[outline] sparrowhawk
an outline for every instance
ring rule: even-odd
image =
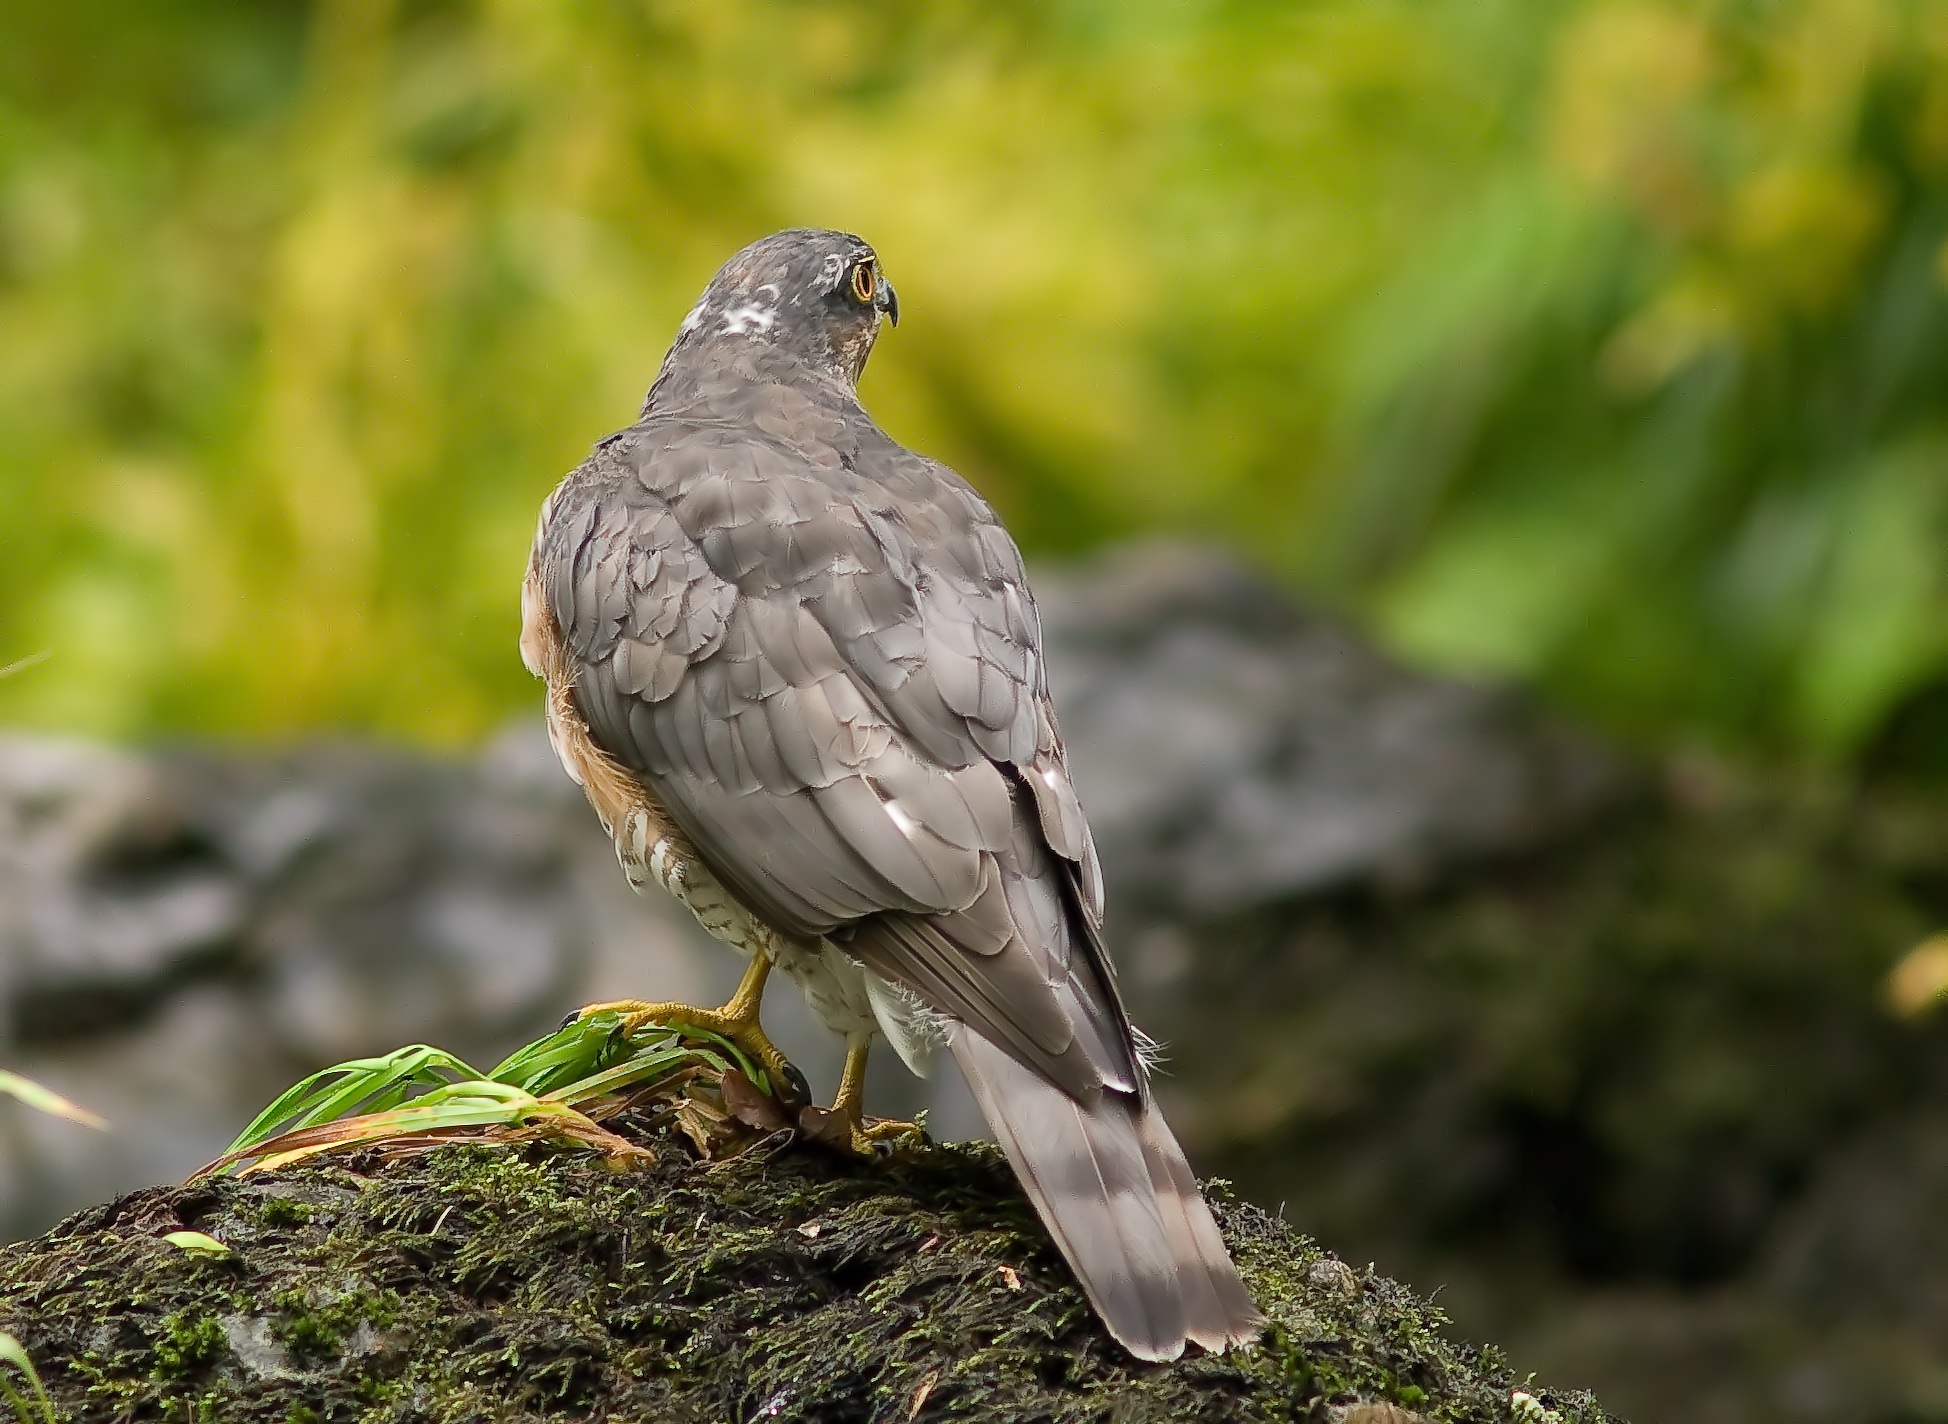
[[[834,1119],[856,1146],[872,1139],[860,1106],[866,1049],[877,1030],[916,1072],[939,1045],[951,1050],[1020,1180],[1112,1335],[1143,1359],[1175,1359],[1187,1339],[1215,1351],[1249,1340],[1261,1325],[1176,1141],[1151,1098],[1141,1041],[1128,1020],[1102,937],[1103,887],[1095,849],[1071,780],[1044,669],[1038,615],[1017,548],[987,503],[953,471],[892,441],[860,405],[855,386],[884,321],[898,322],[898,304],[872,249],[851,234],[798,228],[759,240],[729,259],[685,319],[635,423],[603,440],[545,502],[524,587],[522,653],[545,682],[553,745],[600,815],[633,884],[660,883],[751,964],[733,1000],[718,1011],[629,1001],[638,1015],[716,1028],[753,1053],[776,1084],[793,1073],[758,1025],[759,997],[773,965],[800,983],[816,1016],[848,1045]]]

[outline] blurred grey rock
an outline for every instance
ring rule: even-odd
[[[430,1040],[485,1068],[586,999],[652,991],[691,998],[714,993],[710,953],[675,906],[631,895],[580,793],[557,768],[541,727],[513,729],[466,762],[372,746],[318,745],[274,755],[183,748],[143,755],[54,737],[0,736],[0,1063],[41,1080],[110,1119],[104,1135],[0,1101],[0,1240],[31,1233],[77,1205],[141,1183],[180,1177],[219,1153],[242,1124],[295,1078],[333,1062]]]
[[[178,1177],[216,1155],[256,1109],[306,1071],[417,1041],[434,1042],[484,1067],[585,1001],[638,995],[714,1003],[738,968],[663,896],[632,897],[582,796],[559,769],[538,722],[512,730],[469,760],[448,760],[370,745],[319,744],[281,753],[179,748],[143,755],[54,737],[0,737],[0,1063],[44,1079],[117,1125],[105,1138],[0,1101],[0,1239],[39,1230],[62,1211],[146,1182]],[[1341,886],[1419,880],[1471,858],[1515,851],[1587,817],[1620,782],[1601,753],[1502,694],[1406,673],[1216,554],[1153,544],[1039,579],[1058,703],[1116,899],[1111,928],[1140,988],[1172,981],[1196,955],[1179,925]],[[943,1136],[972,1135],[980,1122],[957,1079],[917,1085],[884,1053],[873,1064],[873,1103],[891,1114],[928,1105]],[[772,1033],[824,1093],[836,1078],[837,1052],[791,993],[767,1002]]]
[[[47,998],[125,991],[166,977],[229,941],[240,927],[243,907],[232,879],[195,868],[158,880],[116,874],[116,850],[150,835],[158,816],[166,816],[166,796],[154,764],[133,755],[74,740],[0,738],[0,1006],[16,1032],[34,1027]]]
[[[1415,885],[1472,860],[1518,852],[1587,821],[1627,790],[1628,778],[1615,758],[1510,692],[1405,671],[1332,620],[1303,609],[1229,558],[1194,546],[1160,543],[1126,547],[1093,564],[1038,578],[1053,686],[1084,802],[1100,843],[1120,923],[1127,927],[1146,912],[1196,920],[1233,914],[1272,902],[1354,885]]]
[[[1903,1329],[1937,1342],[1948,1324],[1948,1201],[1948,1112],[1936,1101],[1926,1101],[1875,1126],[1832,1154],[1781,1225],[1759,1270],[1771,1297],[1790,1306],[1800,1319],[1826,1329],[1866,1320],[1885,1330]]]

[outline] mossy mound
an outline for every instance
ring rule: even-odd
[[[1272,1325],[1256,1350],[1150,1367],[1132,1362],[1103,1334],[993,1148],[938,1146],[882,1163],[857,1163],[802,1146],[768,1146],[713,1164],[671,1150],[649,1169],[613,1172],[590,1152],[521,1146],[464,1146],[142,1191],[78,1214],[0,1261],[0,1324],[24,1342],[67,1420],[459,1424],[463,1421],[1068,1420],[1606,1421],[1587,1395],[1552,1395],[1514,1379],[1500,1353],[1452,1344],[1437,1310],[1392,1281],[1352,1270],[1256,1208],[1218,1201],[1224,1231]],[[228,1259],[195,1256],[162,1238],[183,1229],[206,1233],[233,1248]]]

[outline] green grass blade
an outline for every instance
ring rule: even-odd
[[[342,1115],[355,1105],[381,1093],[400,1078],[402,1067],[408,1077],[417,1065],[419,1056],[413,1048],[383,1057],[344,1062],[312,1074],[281,1095],[246,1127],[229,1149],[235,1151],[265,1139],[280,1130],[291,1130]]]
[[[535,1094],[559,1098],[565,1089],[576,1089],[575,1104],[642,1080],[648,1073],[634,1073],[593,1091],[581,1091],[584,1081],[629,1064],[646,1052],[663,1055],[688,1040],[699,1061],[719,1070],[733,1065],[753,1082],[769,1090],[769,1076],[724,1035],[686,1025],[672,1028],[658,1025],[629,1039],[615,1033],[621,1023],[620,1013],[597,1013],[562,1028],[508,1056],[489,1076],[502,1083],[515,1083]],[[700,1042],[712,1045],[707,1051],[694,1047]]]
[[[321,1104],[319,1114],[310,1118],[311,1122],[327,1121],[355,1110],[365,1113],[387,1110],[406,1101],[415,1090],[438,1091],[454,1084],[480,1081],[478,1072],[465,1062],[439,1050],[429,1050],[421,1046],[398,1065],[390,1082],[366,1098],[350,1104]],[[327,1105],[337,1110],[322,1111]]]
[[[463,1092],[431,1102],[421,1098],[406,1106],[282,1132],[252,1146],[232,1151],[202,1170],[215,1173],[268,1170],[326,1151],[432,1130],[474,1126],[512,1125],[536,1114],[550,1115],[566,1111],[558,1105],[542,1105],[530,1096],[502,1085],[487,1085],[499,1091],[487,1093]],[[449,1085],[463,1089],[482,1086],[478,1084]]]
[[[500,1101],[470,1097],[423,1107],[419,1101],[372,1117],[376,1127],[382,1122],[386,1134],[405,1134],[470,1126],[509,1125],[521,1122],[536,1112],[540,1105],[531,1100],[525,1103]]]
[[[540,1100],[510,1085],[475,1081],[450,1085],[400,1108],[279,1134],[261,1145],[263,1150],[232,1154],[204,1170],[222,1172],[236,1169],[244,1173],[277,1169],[325,1152],[390,1139],[470,1127],[514,1126],[537,1120],[555,1120],[565,1135],[579,1140],[611,1143],[635,1151],[562,1102]]]
[[[405,1107],[392,1111],[401,1112],[424,1108],[430,1109],[453,1105],[496,1104],[513,1108],[533,1107],[538,1101],[536,1096],[519,1087],[487,1080],[473,1079],[440,1087],[424,1094]]]
[[[515,1052],[486,1075],[491,1080],[516,1085],[538,1094],[606,1067],[609,1060],[630,1053],[630,1042],[616,1037],[622,1016],[614,1013],[603,1013],[572,1021],[553,1033]]]
[[[717,1034],[691,1027],[653,1026],[636,1036],[621,1036],[622,1015],[610,1012],[577,1019],[508,1056],[486,1077],[453,1055],[426,1045],[413,1045],[384,1056],[349,1061],[307,1076],[260,1113],[206,1172],[267,1170],[348,1145],[453,1128],[515,1125],[534,1118],[562,1118],[565,1136],[611,1152],[639,1151],[573,1110],[575,1105],[694,1065],[723,1072],[734,1065],[756,1084],[769,1087],[767,1077],[737,1047]]]
[[[41,1419],[47,1424],[57,1424],[51,1401],[26,1350],[14,1336],[0,1331],[0,1362],[15,1367],[31,1386]],[[0,1387],[20,1424],[34,1424],[28,1401],[0,1374]]]
[[[0,1375],[0,1401],[5,1403],[17,1424],[36,1424],[30,1411],[29,1401],[12,1387],[4,1375]]]
[[[714,1032],[687,1025],[678,1027],[654,1026],[631,1039],[616,1036],[623,1017],[619,1013],[605,1012],[571,1022],[553,1034],[517,1051],[486,1076],[494,1080],[519,1085],[538,1095],[547,1094],[627,1062],[643,1051],[662,1052],[684,1039],[708,1043],[758,1085],[768,1085],[766,1074],[732,1043]],[[706,1061],[719,1068],[726,1065],[713,1056]]]
[[[427,1045],[412,1045],[381,1057],[348,1061],[314,1073],[281,1095],[240,1133],[228,1151],[235,1152],[265,1140],[280,1130],[292,1130],[337,1118],[372,1100],[384,1099],[384,1106],[394,1106],[414,1087],[439,1087],[454,1079],[479,1079],[478,1071],[455,1056]]]
[[[400,1058],[416,1053],[413,1047],[383,1057],[346,1061],[311,1074],[284,1092],[249,1124],[232,1145],[233,1150],[269,1135],[272,1129],[294,1117],[314,1115],[318,1104],[349,1083],[375,1085],[390,1080],[392,1067]]]
[[[768,1074],[731,1041],[713,1032],[686,1026],[683,1037],[709,1043],[720,1053],[728,1058],[746,1078],[766,1092],[772,1092],[775,1086],[770,1083]]]
[[[710,1050],[672,1043],[667,1046],[639,1053],[625,1061],[593,1074],[575,1080],[547,1094],[547,1100],[572,1105],[578,1105],[619,1089],[664,1076],[692,1063],[702,1062],[721,1071],[730,1065]]]
[[[439,1088],[455,1080],[465,1081],[478,1078],[478,1071],[447,1052],[424,1045],[415,1045],[379,1059],[361,1061],[343,1081],[323,1089],[316,1100],[294,1115],[295,1127],[337,1118],[377,1098],[390,1104],[402,1100],[414,1088]]]

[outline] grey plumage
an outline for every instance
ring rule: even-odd
[[[1144,1358],[1174,1358],[1187,1338],[1215,1350],[1250,1339],[1259,1323],[1175,1141],[1155,1108],[1101,938],[1102,879],[1048,698],[1035,605],[1015,546],[983,499],[953,472],[892,442],[862,409],[853,388],[891,299],[869,247],[847,234],[795,229],[751,245],[722,268],[685,324],[635,424],[603,441],[548,501],[534,547],[524,648],[533,667],[559,666],[592,744],[636,780],[738,904],[790,944],[832,945],[948,1021],[946,1039],[1037,1208],[1113,1335]]]

